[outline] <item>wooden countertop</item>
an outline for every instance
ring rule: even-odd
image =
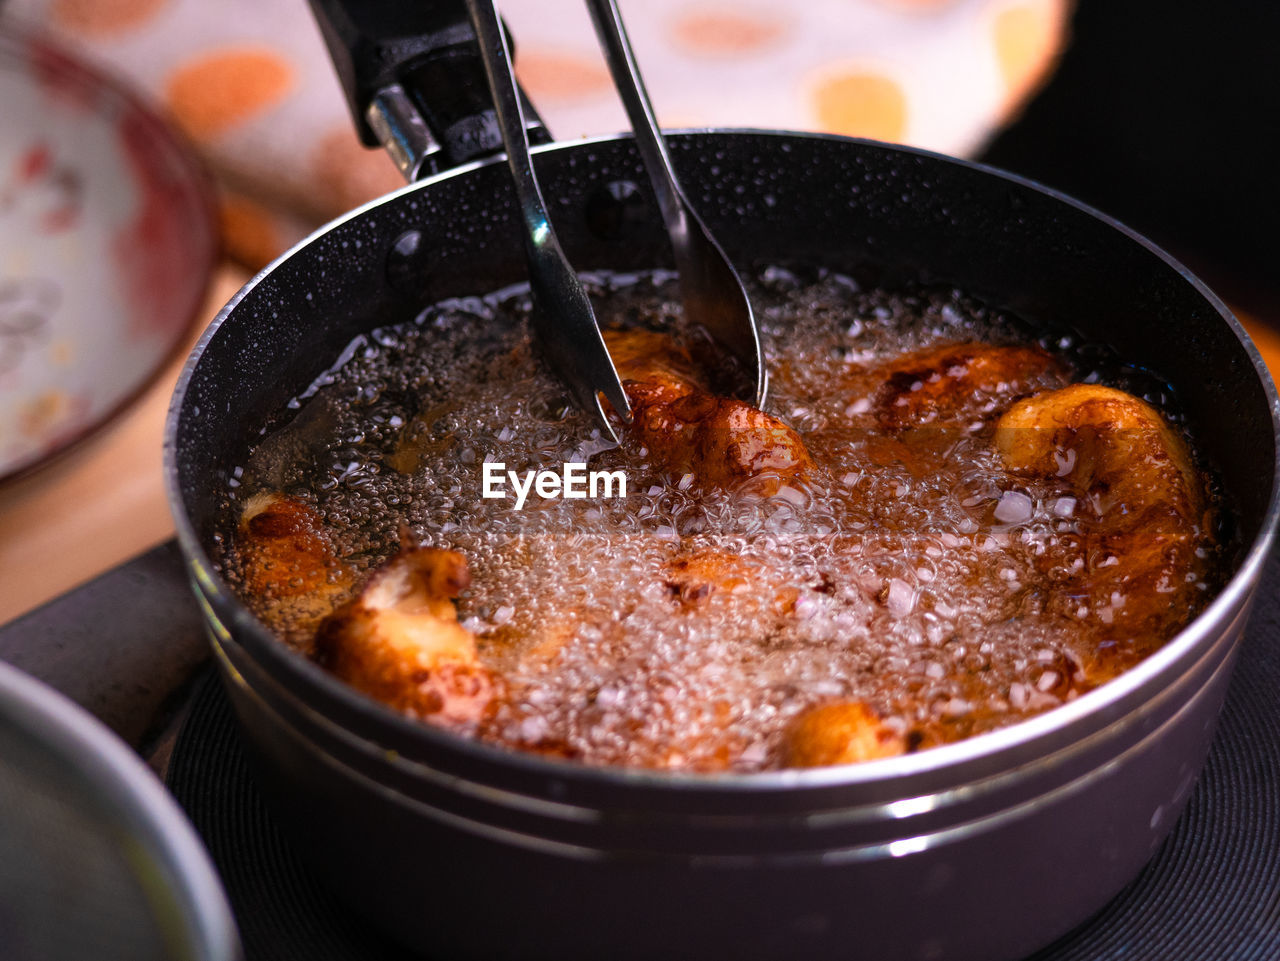
[[[105,430],[37,472],[0,487],[0,623],[4,623],[172,536],[174,528],[162,486],[162,436],[168,403],[183,360],[175,360],[136,403]],[[248,278],[242,270],[228,267],[217,272],[204,311],[203,320],[191,334],[192,344],[206,324]],[[1280,332],[1254,318],[1238,315],[1256,341],[1273,375],[1280,371]]]

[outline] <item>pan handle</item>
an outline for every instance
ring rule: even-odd
[[[463,0],[309,0],[346,94],[357,132],[365,146],[384,146],[408,181],[412,181],[503,151],[503,143],[477,40]],[[530,144],[548,143],[551,137],[523,90],[519,93]]]

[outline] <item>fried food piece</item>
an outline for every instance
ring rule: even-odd
[[[1189,579],[1194,553],[1206,530],[1204,485],[1182,440],[1149,404],[1122,391],[1097,385],[1078,384],[1021,400],[998,420],[994,442],[1005,464],[1013,470],[1045,478],[1060,477],[1072,486],[1098,523],[1088,553],[1097,560],[1076,575],[1078,588],[1109,601],[1105,610],[1112,631],[1135,634],[1152,633],[1163,639],[1161,627],[1171,619],[1183,617],[1196,592]]]
[[[732,592],[752,583],[750,565],[738,556],[708,548],[678,555],[665,566],[663,573],[663,583],[675,596],[681,605],[690,608],[698,606],[717,591]]]
[[[832,701],[809,709],[793,719],[784,733],[783,750],[784,764],[789,767],[812,767],[852,763],[899,755],[907,750],[907,740],[895,729],[885,724],[873,710],[862,701]]]
[[[317,590],[327,582],[335,557],[318,512],[309,505],[275,492],[261,492],[248,499],[241,514],[237,539],[247,588],[255,593],[270,593],[277,596],[295,596]]]
[[[236,535],[236,550],[247,596],[253,598],[262,617],[286,636],[310,635],[321,618],[347,595],[354,579],[354,572],[338,558],[318,512],[311,505],[275,492],[260,492],[250,497],[244,505]]]
[[[705,390],[705,386],[689,353],[669,337],[654,331],[638,328],[604,330],[602,336],[622,382],[635,381],[636,391],[652,402],[675,400],[696,389]]]
[[[1187,519],[1197,518],[1204,506],[1203,485],[1183,441],[1148,403],[1123,391],[1098,385],[1076,384],[1060,390],[1039,394],[1018,403],[998,420],[994,441],[1007,467],[1044,476],[1061,476],[1096,498],[1100,514],[1148,520],[1157,514]]]
[[[704,548],[680,554],[666,564],[662,576],[664,585],[671,590],[680,605],[689,610],[705,604],[715,593],[745,590],[771,594],[772,609],[779,614],[787,614],[793,611],[800,592],[796,587],[768,581],[768,573],[755,564],[736,555],[712,548]]]
[[[474,725],[483,718],[496,692],[497,680],[478,662],[475,637],[459,624],[453,601],[471,582],[465,558],[457,552],[428,548],[405,549],[374,573],[359,595],[324,619],[316,635],[316,659],[338,677],[359,690],[402,712],[459,725]]]
[[[894,430],[949,422],[959,418],[988,413],[1032,391],[1062,383],[1063,371],[1061,364],[1047,352],[1035,346],[1002,346],[979,343],[961,343],[929,348],[903,355],[878,370],[884,381],[873,396],[872,409],[876,422],[885,429]]]
[[[581,626],[582,620],[578,615],[571,613],[553,620],[532,635],[531,642],[521,656],[521,666],[527,668],[532,665],[550,662],[570,643]]]
[[[785,423],[739,400],[713,395],[699,382],[689,355],[668,338],[649,330],[604,331],[605,341],[619,373],[633,413],[630,435],[646,447],[660,468],[674,472],[690,471],[702,485],[727,486],[766,473],[776,480],[766,494],[774,492],[785,480],[810,474],[815,466],[799,435]]]

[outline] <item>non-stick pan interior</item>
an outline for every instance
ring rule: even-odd
[[[1168,379],[1233,503],[1240,543],[1247,544],[1260,528],[1269,503],[1275,460],[1274,434],[1264,372],[1227,313],[1201,285],[1157,251],[1109,220],[1031,184],[948,158],[843,138],[748,132],[685,134],[670,139],[688,193],[736,262],[815,262],[875,283],[944,282],[1036,324],[1071,328]],[[522,252],[506,165],[490,163],[405,190],[358,212],[315,237],[255,281],[207,336],[181,398],[175,462],[185,507],[207,545],[218,495],[265,418],[322,372],[357,332],[409,319],[440,298],[487,293],[523,279]],[[538,153],[538,170],[560,239],[578,270],[669,266],[669,252],[631,140],[612,139],[557,146]]]

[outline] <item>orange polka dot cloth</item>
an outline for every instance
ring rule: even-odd
[[[795,4],[742,0],[622,0],[623,13],[661,124],[665,127],[762,127],[833,132],[906,143],[960,156],[973,153],[1020,108],[1049,73],[1067,37],[1071,0],[810,0]],[[302,0],[11,0],[4,11],[124,76],[152,96],[203,153],[221,186],[227,251],[243,264],[258,267],[324,221],[402,184],[388,157],[359,146],[326,49]],[[627,127],[582,0],[500,0],[500,9],[516,40],[517,73],[550,129],[560,139],[616,132]]]

